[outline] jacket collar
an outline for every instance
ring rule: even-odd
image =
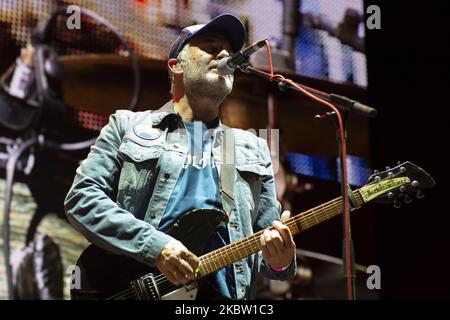
[[[163,119],[170,115],[171,116],[180,116],[175,112],[172,100],[165,104],[160,108],[159,109],[152,112],[152,121],[153,125],[159,125]]]
[[[181,116],[180,116],[178,112],[175,112],[173,102],[174,101],[170,100],[160,108],[159,109],[152,112],[152,123],[154,126],[158,125],[167,117],[178,117],[180,122],[181,120]],[[224,127],[219,117],[219,122],[217,127],[215,131],[224,131]]]

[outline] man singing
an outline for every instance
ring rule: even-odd
[[[234,75],[221,76],[217,70],[218,61],[240,51],[246,41],[246,31],[241,21],[233,15],[224,14],[203,25],[185,27],[170,49],[168,63],[172,100],[156,111],[135,112],[120,110],[113,114],[88,155],[77,170],[73,184],[65,200],[66,213],[70,222],[93,244],[114,254],[130,257],[144,264],[158,269],[173,284],[180,286],[195,281],[200,259],[186,248],[184,244],[165,233],[179,218],[192,209],[205,208],[224,210],[227,216],[205,244],[205,252],[219,248],[273,225],[273,229],[264,231],[260,238],[261,251],[222,268],[209,277],[208,283],[220,297],[235,299],[254,299],[254,274],[260,272],[272,279],[285,280],[295,275],[295,245],[288,227],[279,221],[281,207],[276,198],[273,169],[267,142],[251,133],[240,129],[226,129],[219,119],[219,107],[232,90]],[[224,157],[228,149],[234,156],[231,161],[225,162]],[[199,298],[213,298],[203,295],[199,292]],[[285,211],[283,219],[290,214]]]

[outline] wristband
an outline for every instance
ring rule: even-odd
[[[270,269],[275,272],[280,273],[287,269],[288,267],[289,266],[283,267],[278,267],[280,268],[273,267],[269,265]]]

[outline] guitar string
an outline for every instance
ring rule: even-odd
[[[121,298],[126,296],[131,294],[129,293],[134,293],[134,289],[133,288],[129,288],[127,289],[122,291],[106,299],[107,300],[116,300]]]
[[[334,213],[336,207],[340,206],[340,202],[336,203],[336,200],[332,200],[326,205],[322,205],[309,210],[290,219],[286,224],[289,228],[297,227],[298,222],[303,222],[299,220],[301,220],[310,222],[319,218],[322,222],[324,217],[328,219],[332,217],[330,217],[330,213]],[[264,230],[252,235],[257,237],[247,239],[244,241],[238,242],[234,244],[230,247],[226,246],[216,251],[227,252],[235,251],[239,251],[239,249],[245,248],[251,245],[252,250],[256,243],[251,243],[257,240],[259,244],[259,236]],[[217,267],[215,262],[218,262],[220,266],[220,260],[215,258],[221,253],[215,252],[207,254],[201,260],[203,264],[209,263],[211,267],[211,261],[214,265],[216,269]],[[165,276],[162,274],[154,278],[157,281]],[[317,214],[318,208],[321,207],[321,213]],[[308,211],[312,211],[308,213]]]
[[[169,283],[168,279],[162,274],[156,277],[155,276],[155,281],[160,291],[165,291],[169,289],[174,289],[179,288],[170,282]],[[250,245],[253,250],[259,248],[259,240],[258,243],[254,243]],[[215,268],[217,268],[216,264],[214,262],[215,257],[211,258],[212,259],[215,266]],[[203,263],[208,262],[208,259],[207,259],[203,261]],[[288,223],[292,226],[295,222]],[[241,244],[240,247],[241,247],[245,244]]]
[[[118,299],[115,300],[140,300],[136,294],[134,293],[131,294],[123,296]]]
[[[335,199],[325,204],[321,205],[295,216],[286,222],[286,225],[291,229],[296,228],[298,232],[305,230],[322,222],[334,217],[340,212],[340,208],[343,202],[339,199]],[[260,247],[259,235],[261,234],[261,232],[254,234],[257,237],[250,238],[240,243],[235,243],[233,247],[224,247],[218,250],[211,255],[207,255],[205,258],[205,262],[212,262],[216,270],[217,268],[216,263],[217,261],[221,269],[225,265],[221,265],[220,258],[216,260],[216,256],[220,254],[224,254],[228,255],[221,260],[227,259],[229,260],[230,256],[229,252],[238,251],[244,247],[246,253],[244,254],[248,255],[246,248],[250,248],[251,251],[257,251]],[[358,193],[354,192],[354,194],[359,204],[364,202],[358,189]],[[234,253],[233,255],[234,259],[236,260]],[[303,225],[302,224],[306,225],[306,229]],[[298,227],[300,224],[300,231]],[[206,271],[213,272],[214,271]]]
[[[219,249],[205,255],[201,262],[207,263],[211,266],[212,264],[216,269],[217,267],[216,261],[222,267],[224,266],[221,261],[225,262],[225,265],[229,264],[229,258],[231,253],[247,248],[256,249],[254,245],[259,246],[259,238],[264,230],[262,230],[244,241],[237,242],[233,244],[225,246]],[[309,210],[290,219],[285,224],[292,229],[295,227],[299,233],[298,224],[304,222],[307,227],[317,224],[319,219],[323,221],[334,216],[335,215],[330,216],[330,213],[334,213],[336,207],[341,205],[340,202],[336,203],[336,200],[332,200],[326,205],[322,205]],[[318,214],[318,208],[320,207],[322,213]],[[233,253],[233,259],[238,260],[235,256]],[[244,254],[248,254],[247,249]],[[314,221],[314,224],[310,223]],[[273,229],[271,226],[269,229]],[[224,257],[225,253],[227,257]]]
[[[201,259],[202,264],[204,265],[209,262],[210,266],[211,266],[211,262],[216,262],[215,258],[216,258],[218,254],[214,251],[212,252],[204,255]],[[248,241],[248,239],[247,238],[247,242],[239,242],[232,244],[233,248],[238,250],[245,246]],[[231,251],[230,248],[225,248],[230,245],[225,246],[220,249],[215,251]],[[295,221],[290,221],[286,224],[288,225],[292,225],[296,223]],[[159,277],[164,277],[164,275],[160,275],[156,277],[155,276],[155,280],[159,280]],[[262,233],[262,231],[260,231],[252,236],[257,235]],[[305,214],[302,218],[308,218]],[[335,206],[337,205],[333,204],[328,207]]]
[[[324,216],[327,220],[335,215],[329,217],[330,213],[334,213],[336,207],[340,207],[341,203],[338,202],[334,199],[325,204],[316,207],[305,212],[295,216],[289,220],[286,224],[287,226],[292,228],[294,226],[300,231],[297,226],[297,224],[301,220],[310,220],[308,221],[316,220],[316,217],[322,219]],[[258,236],[265,230],[262,230],[252,236],[257,236],[252,238],[232,244],[235,251],[244,248],[248,247],[248,243],[254,242],[260,238]],[[216,255],[206,254],[202,260],[202,263],[205,264],[209,262],[211,267],[211,262],[216,262],[215,258],[217,257],[217,253],[214,254]],[[160,286],[164,285],[164,283],[169,281],[168,280],[163,273],[160,275],[155,277],[155,282]],[[228,246],[218,249],[226,252],[234,249],[232,248],[225,248]],[[252,249],[257,249],[257,247],[255,248],[256,243],[252,243],[251,246]],[[318,209],[322,209],[319,211]]]
[[[214,266],[215,269],[217,269],[217,263],[221,267],[228,264],[231,256],[230,253],[237,252],[238,256],[242,256],[240,251],[245,251],[244,257],[248,255],[247,249],[250,249],[250,253],[251,252],[260,247],[260,241],[259,239],[264,230],[254,234],[252,237],[238,243],[236,243],[230,246],[226,246],[210,254],[205,257],[205,261],[210,262],[209,264]],[[324,217],[328,219],[330,215],[338,204],[333,203],[327,206],[324,213],[319,215],[314,215],[314,212],[313,211],[309,214],[304,213],[294,217],[290,220],[285,223],[295,235],[294,228],[299,232],[298,224],[304,222],[307,226],[314,225],[310,222],[317,222],[314,220],[322,220]],[[234,254],[233,253],[233,259],[238,260]],[[221,260],[225,262],[225,264],[222,263]],[[273,229],[273,227],[269,227],[271,228],[266,229]],[[331,207],[332,211],[329,210]]]
[[[287,221],[286,224],[290,229],[294,227],[297,229],[297,233],[310,227],[307,221],[315,220],[315,223],[311,224],[312,226],[329,219],[335,216],[339,211],[342,204],[341,200],[334,199],[325,204],[321,205],[295,216]],[[252,251],[256,251],[260,248],[259,242],[257,237],[253,237],[241,242],[236,246],[235,251],[241,247],[248,248]],[[213,262],[216,269],[215,260],[219,254],[216,252],[212,254],[208,254],[204,256],[203,261],[206,262]],[[360,204],[364,203],[358,189],[354,193],[357,200]],[[160,279],[165,277],[164,275],[160,275],[160,277],[156,277],[158,283],[162,285],[168,279]],[[232,249],[232,247],[227,248],[223,247],[222,250],[225,254]],[[301,224],[302,222],[306,222],[306,228],[302,228]],[[300,231],[298,227],[299,223],[302,229]],[[220,266],[220,261],[218,258],[217,261]],[[263,233],[263,230],[257,233]],[[225,257],[221,259],[224,261]]]
[[[321,205],[299,214],[293,217],[286,222],[286,224],[289,228],[294,227],[297,229],[297,233],[302,231],[304,228],[299,229],[298,224],[305,222],[307,229],[309,225],[308,221],[315,220],[315,223],[310,226],[314,226],[335,216],[334,207],[340,207],[342,204],[341,200],[334,199],[325,204]],[[206,265],[207,261],[210,265],[212,261],[214,264],[216,258],[222,256],[228,251],[231,252],[235,249],[234,251],[250,246],[251,250],[257,249],[259,247],[258,243],[255,243],[258,237],[251,237],[246,240],[238,242],[228,248],[224,247],[218,250],[216,250],[203,256],[202,262]],[[154,278],[155,282],[160,286],[163,286],[168,280],[163,273]],[[118,294],[110,298],[119,297],[126,297],[134,294],[134,289],[124,290],[124,294]],[[361,198],[360,190],[352,191],[357,198]],[[390,179],[401,174],[401,172],[391,175]],[[262,234],[263,230],[253,235]],[[169,286],[176,286],[171,283],[169,281]],[[360,204],[364,201],[357,200]],[[331,217],[328,216],[331,212]],[[220,260],[218,260],[219,264],[220,266]]]
[[[130,289],[134,291],[132,292],[127,293],[129,294],[124,294],[118,297],[114,298],[114,300],[123,300],[134,299],[138,298],[133,289]]]
[[[291,228],[293,227],[297,228],[297,232],[308,228],[327,220],[339,214],[342,203],[341,199],[337,198],[330,201],[326,204],[321,205],[293,217],[286,222],[286,225]],[[221,265],[220,258],[226,263],[225,259],[230,257],[229,253],[232,253],[238,251],[243,247],[244,249],[249,248],[252,250],[257,250],[259,246],[257,237],[251,237],[243,241],[234,244],[225,246],[206,255],[204,259],[210,266],[214,265],[213,269],[218,269],[216,263],[217,261],[220,267],[219,269],[225,266]],[[360,206],[364,202],[361,195],[360,189],[352,191]],[[403,174],[401,171],[388,177],[390,179]],[[301,225],[302,223],[306,224],[306,228]],[[338,207],[336,212],[333,207]],[[259,236],[260,232],[253,235]],[[302,226],[299,231],[298,225]],[[233,253],[234,260],[236,260],[236,258]],[[332,211],[329,211],[331,207]],[[205,269],[208,269],[207,265]]]
[[[243,241],[237,242],[228,246],[223,247],[218,250],[214,251],[208,255],[207,255],[206,259],[210,259],[214,260],[218,256],[229,252],[238,251],[240,250],[232,250],[234,249],[238,249],[247,247],[250,243],[252,246],[252,242],[259,241],[260,236],[265,230],[261,230],[250,237]],[[314,218],[305,212],[298,215],[289,220],[285,223],[289,228],[295,226],[298,232],[297,224],[301,220],[306,221],[306,225],[307,223],[318,218],[318,216],[314,215]],[[328,213],[326,212],[322,215],[328,216],[330,212],[327,210],[331,207],[335,206],[335,204],[330,204],[326,209]],[[273,227],[269,227],[268,230],[273,229]],[[220,265],[220,259],[217,259],[219,263]]]

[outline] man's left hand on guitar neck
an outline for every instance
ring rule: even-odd
[[[283,270],[291,264],[295,256],[295,252],[296,246],[289,228],[284,224],[278,221],[273,221],[273,225],[274,229],[264,231],[260,238],[262,254],[265,261],[274,271]],[[290,216],[290,211],[284,211],[281,216],[281,221],[286,221]]]

